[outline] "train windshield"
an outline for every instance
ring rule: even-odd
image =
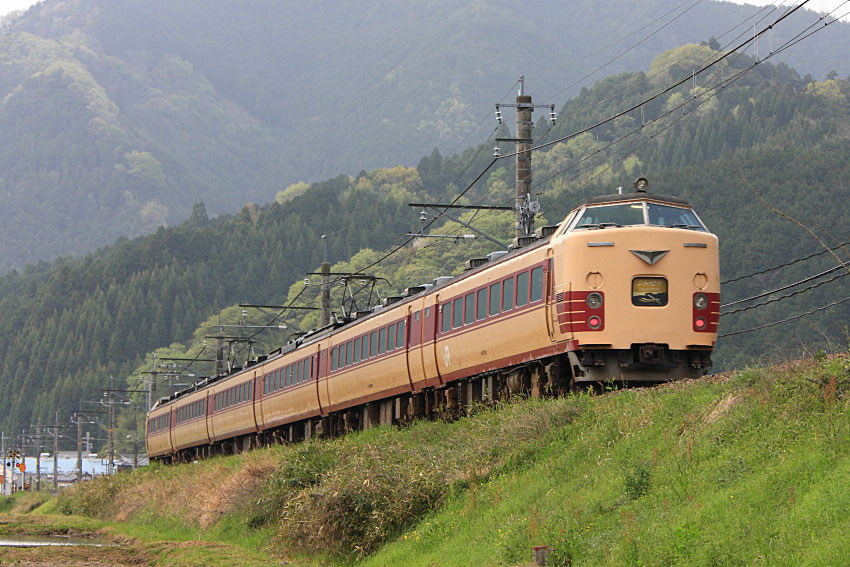
[[[647,225],[705,231],[705,227],[691,209],[649,202],[633,202],[620,204],[593,206],[588,207],[582,212],[578,220],[573,226],[573,230],[599,229],[640,225]]]

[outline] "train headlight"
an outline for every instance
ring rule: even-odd
[[[593,309],[597,309],[602,306],[603,302],[603,298],[601,294],[596,292],[594,292],[589,294],[586,298],[586,302],[589,308]]]
[[[705,294],[699,293],[694,296],[694,305],[697,310],[704,310],[708,305],[708,300]]]

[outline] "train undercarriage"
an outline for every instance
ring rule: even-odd
[[[621,387],[631,385],[648,385],[701,376],[711,367],[710,350],[670,351],[665,345],[643,344],[632,346],[632,350],[585,349],[459,380],[452,383],[357,406],[323,416],[319,416],[266,430],[181,450],[170,456],[162,456],[153,460],[172,463],[189,462],[217,455],[239,454],[255,448],[286,443],[293,443],[316,438],[328,438],[381,425],[403,425],[419,419],[455,419],[474,411],[517,396],[543,397],[563,395],[581,389],[601,390],[606,387]]]

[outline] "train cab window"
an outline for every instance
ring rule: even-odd
[[[444,333],[448,332],[451,328],[452,310],[452,302],[448,302],[443,305],[442,310],[442,332]]]
[[[575,230],[598,229],[645,224],[644,213],[644,207],[642,202],[621,204],[587,207],[575,226]]]
[[[338,350],[339,349],[335,348],[332,350],[331,359],[331,371],[335,371],[337,368],[337,360]]]
[[[500,307],[501,283],[497,282],[490,286],[490,298],[489,315],[494,316],[499,314]]]
[[[371,333],[370,346],[370,356],[373,357],[377,355],[378,351],[378,331],[374,331]]]
[[[353,363],[357,363],[360,361],[361,351],[361,338],[357,338],[354,342],[353,353]]]
[[[453,327],[456,328],[462,326],[463,318],[463,298],[459,298],[454,300],[454,304],[453,308],[454,312],[453,321]]]
[[[482,289],[478,290],[477,295],[477,320],[481,320],[486,318],[487,314],[487,305],[488,299],[487,292],[487,288]]]
[[[396,324],[391,324],[388,328],[387,335],[388,333],[388,341],[387,350],[388,352],[394,350],[396,347],[395,341],[396,337]]]
[[[541,265],[531,270],[531,287],[530,300],[533,302],[542,299],[543,283],[543,269]]]
[[[346,344],[346,347],[345,366],[349,366],[352,362],[352,357],[353,343],[354,342],[350,341]]]
[[[384,327],[379,330],[378,355],[385,353],[386,349],[387,329]]]
[[[651,225],[675,228],[682,228],[701,231],[705,231],[705,228],[691,209],[670,206],[653,203],[647,203],[649,224]]]
[[[466,295],[465,300],[465,309],[464,324],[469,324],[475,321],[475,294],[471,293]]]
[[[502,310],[503,312],[508,311],[512,309],[514,305],[514,278],[512,277],[507,279],[503,281],[504,288],[503,292]]]
[[[519,307],[524,306],[528,301],[528,278],[529,280],[528,272],[523,272],[518,275],[516,279],[516,306]]]
[[[397,336],[396,345],[400,348],[405,346],[405,321],[400,321],[397,326]]]

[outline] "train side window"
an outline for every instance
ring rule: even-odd
[[[358,337],[354,342],[353,363],[357,363],[360,361],[361,351],[362,346],[361,345],[361,338]]]
[[[397,339],[396,341],[397,347],[404,347],[406,343],[405,342],[405,321],[400,321],[397,326]]]
[[[430,318],[430,314],[431,310],[430,307],[426,307],[424,317],[426,318]]]
[[[480,320],[485,319],[487,315],[487,289],[486,287],[477,291],[477,319]]]
[[[374,331],[371,333],[370,346],[370,357],[376,356],[378,351],[378,331]]]
[[[442,332],[447,333],[451,328],[452,310],[452,306],[451,302],[448,302],[443,305],[442,310]]]
[[[512,309],[514,304],[514,278],[512,277],[507,279],[503,281],[504,289],[502,307],[502,312],[508,311]]]
[[[494,316],[499,314],[501,289],[501,285],[500,281],[490,285],[490,302],[489,315]]]
[[[387,329],[383,326],[379,331],[378,354],[383,354],[386,350]]]
[[[263,377],[263,393],[265,396],[268,392],[268,375],[267,375]]]
[[[310,380],[312,377],[312,357],[310,357],[306,359],[305,366],[305,381]]]
[[[337,353],[338,349],[334,348],[332,351],[331,358],[331,371],[335,371],[337,367],[336,365],[337,359]]]
[[[530,300],[533,302],[542,299],[543,285],[543,266],[539,266],[531,270],[531,287]]]
[[[388,328],[388,343],[387,350],[388,352],[394,350],[396,347],[395,341],[396,337],[396,324],[391,324]]]
[[[367,334],[362,337],[361,354],[361,360],[364,361],[368,359],[369,355],[369,335]]]
[[[293,364],[288,367],[287,380],[287,386],[291,386],[295,384],[295,364]]]
[[[465,303],[464,307],[465,309],[464,324],[470,324],[474,322],[475,316],[475,293],[470,293],[465,296]]]
[[[519,307],[526,305],[528,301],[528,272],[524,272],[517,275],[516,292],[516,306]]]
[[[352,362],[352,357],[353,343],[352,341],[348,341],[346,345],[345,366],[349,366]]]
[[[414,314],[414,321],[419,321],[420,319],[420,312],[418,311],[417,310]]]
[[[298,382],[300,383],[304,381],[304,360],[298,362]]]
[[[462,325],[463,309],[463,298],[459,298],[454,300],[453,311],[453,327],[456,328],[460,327]]]

